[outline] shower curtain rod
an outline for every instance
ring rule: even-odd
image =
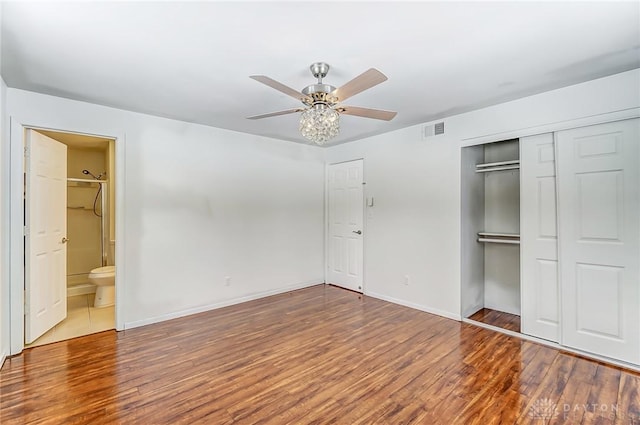
[[[76,182],[95,183],[106,183],[109,181],[105,180],[88,179],[76,178],[67,178],[67,181],[70,182]]]

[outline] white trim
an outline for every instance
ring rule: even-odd
[[[9,297],[8,304],[10,317],[9,322],[10,332],[9,355],[19,354],[24,348],[24,255],[23,220],[24,214],[23,191],[24,159],[24,135],[25,129],[44,129],[68,133],[92,135],[115,140],[116,192],[116,209],[115,213],[116,233],[116,261],[118,268],[115,281],[116,295],[115,323],[117,330],[123,330],[123,305],[125,301],[123,288],[126,262],[124,254],[125,222],[124,208],[125,200],[125,170],[124,166],[125,148],[125,133],[119,133],[107,135],[88,132],[79,132],[62,128],[54,123],[32,123],[27,119],[10,116],[9,121],[10,136],[9,157],[5,164],[9,169],[9,205],[10,211],[8,236],[10,245],[9,270]]]
[[[23,265],[24,259],[23,214],[24,208],[22,199],[24,164],[24,144],[23,140],[24,128],[15,117],[9,117],[10,135],[9,158],[8,164],[9,170],[9,206],[10,210],[9,233],[10,244],[9,255],[9,284],[10,342],[9,346],[10,354],[17,354],[21,352],[24,346],[24,269]]]
[[[424,306],[422,305],[391,297],[373,292],[365,292],[364,295],[368,296],[392,303],[400,305],[411,308],[457,321],[461,321],[461,316],[458,314],[456,314],[442,310]]]
[[[126,225],[125,214],[126,184],[125,161],[126,137],[126,133],[120,133],[115,139],[114,145],[115,155],[115,189],[116,195],[115,200],[116,204],[115,213],[115,240],[114,249],[115,253],[114,264],[118,264],[115,279],[115,327],[117,331],[124,330],[125,292],[123,289],[125,285],[126,267],[125,245],[126,241],[125,233]]]
[[[512,130],[491,134],[461,139],[461,146],[464,147],[484,144],[502,140],[508,140],[545,133],[549,133],[597,124],[640,117],[640,108],[636,107],[627,109],[601,114],[562,121],[554,122],[536,126]]]
[[[1,370],[3,366],[7,356],[6,357],[6,353],[2,352],[1,354],[0,352],[0,370]]]
[[[124,329],[129,329],[152,324],[204,312],[262,298],[322,284],[325,282],[323,278],[316,279],[275,289],[271,290],[254,293],[244,296],[206,305],[157,316],[150,318],[124,323]]]
[[[367,248],[368,228],[368,206],[367,201],[368,195],[366,163],[365,158],[361,156],[362,164],[362,178],[363,182],[362,199],[362,229],[363,233],[362,238],[362,293],[364,294],[366,287],[367,278],[366,263]]]
[[[324,215],[323,219],[324,225],[323,227],[324,261],[323,273],[324,283],[327,283],[328,275],[329,264],[328,260],[329,256],[329,209],[329,192],[328,194],[329,186],[329,168],[330,164],[326,163],[326,159],[325,158],[324,177]]]
[[[579,355],[590,359],[605,362],[605,363],[621,367],[635,371],[640,371],[640,365],[637,365],[620,361],[610,358],[564,346],[554,342],[513,331],[484,323],[467,318],[463,318],[462,322],[505,334],[514,337],[534,343],[537,343],[557,350]]]

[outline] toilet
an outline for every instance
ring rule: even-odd
[[[109,265],[92,269],[88,276],[88,281],[96,285],[96,290],[94,303],[94,307],[98,308],[114,306],[115,302],[115,265]],[[108,260],[110,264],[114,264],[115,241],[111,240],[108,254],[109,254]]]
[[[113,306],[115,302],[115,266],[106,266],[92,269],[87,279],[97,286],[95,295],[94,306],[97,308]]]

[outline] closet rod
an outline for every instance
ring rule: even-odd
[[[520,240],[510,239],[504,239],[484,238],[478,238],[478,242],[488,243],[507,244],[520,244]]]
[[[476,233],[480,236],[497,237],[511,238],[515,238],[519,239],[521,235],[517,234],[507,233],[486,232],[485,232],[480,232]]]

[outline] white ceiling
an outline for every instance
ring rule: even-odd
[[[389,80],[347,100],[349,105],[398,111],[398,116],[389,122],[343,115],[340,134],[333,143],[350,141],[572,84],[640,67],[640,2],[268,2],[3,2],[2,7],[2,75],[8,86],[244,132],[305,143],[297,131],[298,114],[251,121],[247,116],[299,107],[296,100],[251,79],[247,76],[261,73],[298,90],[315,81],[307,68],[315,61],[325,61],[333,67],[324,81],[338,87],[373,66],[388,76]]]

